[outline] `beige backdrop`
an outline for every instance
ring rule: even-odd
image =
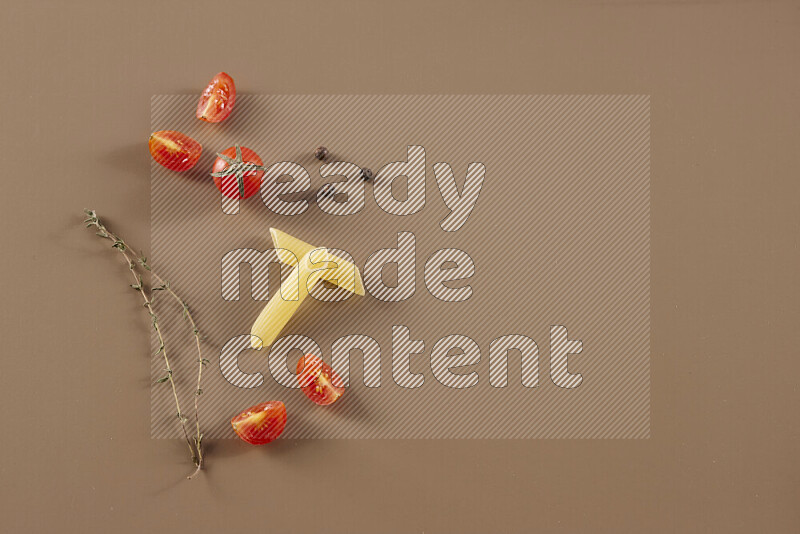
[[[5,155],[3,298],[2,422],[6,430],[0,448],[0,527],[7,532],[197,532],[254,529],[282,532],[706,532],[794,532],[800,527],[797,453],[798,292],[797,111],[800,10],[794,2],[567,2],[225,3],[200,1],[183,3],[34,2],[4,5],[0,33],[4,79],[2,145]],[[651,94],[652,168],[652,283],[651,438],[646,440],[284,440],[257,450],[232,439],[209,443],[207,473],[188,483],[185,447],[178,441],[150,440],[148,323],[127,285],[124,265],[80,224],[80,209],[93,206],[132,242],[148,247],[150,95],[162,93],[194,93],[222,68],[233,74],[242,93],[274,94]]]

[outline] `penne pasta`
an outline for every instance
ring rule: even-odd
[[[272,345],[291,318],[316,284],[324,280],[361,296],[365,295],[363,281],[358,269],[353,263],[330,253],[327,248],[313,246],[285,233],[272,228],[270,232],[279,258],[282,262],[294,267],[293,272],[282,281],[280,288],[270,299],[251,328],[251,347],[257,349]]]

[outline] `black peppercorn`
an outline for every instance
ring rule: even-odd
[[[326,184],[320,191],[321,198],[326,198],[335,197],[336,193],[335,185],[331,184]]]
[[[315,150],[314,154],[317,160],[324,160],[328,157],[329,153],[328,149],[324,146],[320,146]]]
[[[372,179],[374,175],[372,170],[368,168],[363,168],[362,171],[362,178],[364,181],[368,181]]]

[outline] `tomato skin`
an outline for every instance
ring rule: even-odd
[[[236,175],[233,173],[227,176],[219,177],[214,175],[213,179],[216,186],[226,197],[237,199],[248,198],[256,194],[259,190],[264,172],[259,170],[245,172],[243,176],[244,196],[241,196]],[[262,159],[252,150],[246,147],[240,147],[242,155],[243,162],[263,165]],[[215,160],[211,173],[216,173],[221,172],[227,169],[230,165],[223,159],[219,157]],[[229,147],[220,154],[231,159],[236,159],[236,151],[235,147]]]
[[[254,445],[260,445],[268,443],[278,438],[285,428],[287,417],[285,406],[281,401],[268,401],[251,407],[232,418],[231,423],[234,430],[240,439]]]
[[[296,371],[299,385],[308,398],[318,405],[330,405],[339,399],[345,392],[343,381],[323,360],[312,354],[308,354],[299,359]]]
[[[188,170],[195,166],[199,159],[202,152],[202,145],[192,138],[178,131],[165,130],[152,133],[149,139],[149,148],[152,158],[158,163],[168,169],[179,172]]]
[[[196,113],[197,118],[206,122],[217,123],[221,122],[227,118],[231,113],[233,109],[236,97],[236,91],[233,79],[226,72],[220,72],[215,76],[201,94]]]

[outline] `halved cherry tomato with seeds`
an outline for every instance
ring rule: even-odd
[[[340,377],[325,362],[315,355],[309,354],[299,359],[296,370],[299,385],[308,398],[318,405],[329,405],[339,399],[345,392],[344,384]]]
[[[212,176],[217,187],[226,197],[242,199],[251,197],[259,190],[264,172],[258,168],[264,165],[261,159],[252,149],[237,146],[229,148],[218,154],[212,169]]]
[[[152,133],[149,139],[149,148],[152,158],[158,163],[171,170],[178,171],[185,171],[195,166],[202,152],[201,144],[189,136],[177,131],[164,130]]]
[[[269,401],[251,407],[231,419],[232,426],[237,435],[246,442],[255,445],[260,445],[268,443],[278,438],[285,428],[287,417],[285,406],[281,401]]]
[[[231,113],[236,99],[236,92],[234,82],[230,76],[224,72],[220,72],[215,76],[204,90],[199,100],[196,114],[197,118],[207,122],[216,123],[220,122],[227,118]]]

